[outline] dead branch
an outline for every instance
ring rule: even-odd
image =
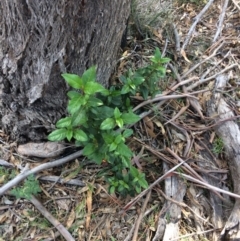
[[[184,78],[192,72],[198,67],[215,56],[218,52],[219,49],[223,46],[224,42],[224,41],[216,48],[215,48],[212,54],[195,65],[190,69],[181,75],[182,80]]]
[[[123,240],[125,241],[129,241],[132,236],[133,232],[134,232],[136,223],[137,223],[137,220],[136,220],[130,231],[129,230],[127,237]],[[144,213],[143,218],[147,216],[149,214],[159,206],[159,204],[156,204],[153,206]]]
[[[227,191],[224,190],[217,187],[215,187],[205,182],[203,182],[189,175],[181,173],[182,174],[180,174],[176,172],[174,172],[174,174],[179,175],[187,180],[191,181],[198,184],[202,185],[202,187],[210,190],[226,194],[230,196],[235,198],[240,199],[240,195]]]
[[[138,232],[142,219],[144,215],[144,213],[148,203],[151,196],[151,189],[147,195],[140,213],[135,226],[134,234],[132,240],[133,241],[137,241]]]
[[[235,67],[238,67],[238,64],[236,63],[234,64],[233,64],[229,66],[217,73],[205,79],[201,79],[193,84],[187,87],[187,90],[191,90],[202,84],[207,82],[211,80],[216,78],[217,76],[222,74]]]
[[[190,94],[174,95],[165,95],[165,96],[161,94],[159,95],[158,95],[152,99],[147,100],[141,103],[132,110],[135,111],[140,108],[148,104],[156,102],[161,100],[165,100],[176,99],[186,97],[197,98],[191,95],[195,93],[194,92]]]
[[[181,50],[181,52],[184,51],[185,47],[187,46],[189,41],[195,30],[196,26],[201,19],[204,14],[208,9],[214,1],[215,0],[209,0],[209,1],[204,7],[200,13],[194,18],[195,20],[191,27],[183,44]]]
[[[238,4],[235,0],[232,0],[232,1],[234,4],[238,9],[240,12],[240,8]]]
[[[181,47],[180,46],[180,39],[177,29],[176,25],[173,23],[172,26],[174,34],[175,40],[175,48],[178,55],[180,54]]]
[[[167,177],[172,175],[173,171],[175,170],[185,163],[185,161],[180,163],[179,164],[172,168],[170,170],[160,177],[155,181],[146,189],[143,191],[138,195],[131,201],[126,205],[123,207],[121,212],[125,212],[126,211],[132,206],[142,197],[148,193],[152,188],[156,186],[156,185]]]
[[[81,156],[82,154],[82,150],[81,150],[63,158],[50,162],[42,164],[34,168],[29,170],[29,169],[24,171],[18,175],[13,179],[1,187],[0,188],[0,196],[4,194],[5,192],[19,183],[29,176],[29,175],[34,174],[47,169],[62,165],[63,164]]]
[[[62,178],[58,176],[42,176],[38,178],[39,180],[43,181],[47,181],[51,182],[64,184],[73,185],[84,187],[85,185],[86,184],[81,181],[82,180],[76,179],[72,179],[65,181],[64,178]]]
[[[215,42],[220,34],[223,28],[223,23],[226,12],[227,7],[229,2],[229,0],[225,0],[224,3],[221,13],[219,17],[219,19],[216,33],[214,37],[213,42]]]
[[[30,200],[30,201],[39,211],[49,222],[53,224],[53,225],[61,234],[67,241],[75,241],[75,240],[65,227],[49,213],[47,209],[33,196],[32,196]]]

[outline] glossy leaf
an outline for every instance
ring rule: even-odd
[[[121,155],[125,156],[126,157],[130,157],[132,156],[132,152],[131,151],[128,147],[128,145],[127,147],[124,143],[120,143],[117,147],[116,151]]]
[[[71,139],[73,136],[73,130],[71,129],[67,129],[66,137],[68,141],[71,141]]]
[[[101,92],[105,91],[105,88],[100,84],[96,82],[87,82],[85,85],[84,89],[84,93],[87,94],[91,95],[97,93],[97,92]]]
[[[67,96],[71,99],[76,98],[80,98],[80,99],[84,96],[82,94],[76,91],[69,91],[67,94]]]
[[[87,102],[87,105],[93,107],[99,106],[103,105],[103,104],[102,100],[99,99],[93,96],[90,96]]]
[[[56,127],[58,128],[62,128],[71,126],[71,124],[72,118],[70,117],[66,117],[64,118],[63,118],[58,121],[57,120]]]
[[[85,87],[88,82],[91,82],[96,80],[96,68],[97,67],[93,66],[91,67],[85,71],[84,72],[82,76],[82,80]]]
[[[115,120],[118,127],[121,128],[123,127],[124,123],[123,119],[120,118]]]
[[[82,89],[83,87],[83,82],[81,78],[78,75],[66,73],[64,74],[62,74],[62,76],[70,86],[76,89]]]
[[[73,127],[82,125],[82,124],[86,123],[87,119],[86,111],[82,109],[82,110],[77,113],[75,113],[72,117],[72,125]]]
[[[88,137],[86,133],[82,130],[76,129],[78,130],[74,130],[73,137],[77,140],[83,142],[87,141],[88,139]]]
[[[122,113],[122,118],[124,123],[127,124],[133,124],[140,120],[140,117],[137,115],[133,113],[124,113],[123,115]]]
[[[104,120],[101,124],[100,129],[103,130],[109,130],[114,128],[115,126],[115,122],[113,118],[108,118]]]
[[[65,139],[67,135],[67,129],[63,128],[64,129],[59,129],[55,130],[48,135],[48,140],[53,141],[60,141]]]
[[[128,138],[129,137],[133,134],[133,130],[131,129],[126,129],[125,131],[124,129],[123,136],[124,138]]]
[[[115,119],[116,119],[120,118],[122,114],[118,108],[116,107],[114,110],[114,115]]]
[[[110,144],[109,149],[110,152],[115,150],[117,148],[117,144],[114,142]]]
[[[84,102],[83,98],[79,96],[80,97],[75,97],[71,99],[70,99],[68,104],[67,109],[70,114],[73,114],[79,111],[81,107],[84,103]]]
[[[95,148],[94,144],[90,143],[89,143],[84,147],[83,151],[83,155],[88,156],[95,152]]]
[[[106,144],[111,144],[114,140],[113,134],[112,133],[108,133],[104,132],[103,131],[102,136]]]

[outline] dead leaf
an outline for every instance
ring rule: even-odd
[[[56,204],[57,203],[59,208],[65,210],[69,210],[69,205],[70,207],[71,200],[67,199],[59,199],[61,200],[56,200]]]
[[[202,113],[202,108],[198,101],[199,100],[194,99],[190,97],[188,98],[191,105],[197,112],[203,120],[204,118],[205,120],[205,118]]]
[[[154,126],[152,120],[147,116],[143,118],[143,120],[147,127],[148,127],[152,130],[154,130]]]
[[[159,120],[155,120],[153,121],[160,129],[161,127],[161,131],[164,136],[166,132],[164,127],[160,121]]]
[[[92,205],[92,190],[89,189],[87,193],[87,198],[86,202],[87,208],[86,225],[86,229],[88,230],[90,226],[91,219]]]
[[[75,210],[73,207],[72,209],[69,216],[68,217],[66,224],[66,227],[69,228],[71,227],[75,219]]]
[[[185,60],[186,61],[189,63],[191,63],[191,61],[187,58],[186,53],[182,48],[180,51],[180,53],[183,57]]]

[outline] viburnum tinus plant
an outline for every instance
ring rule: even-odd
[[[67,108],[68,116],[61,119],[56,123],[56,129],[47,136],[50,141],[60,141],[66,139],[69,141],[75,140],[76,146],[83,146],[83,155],[100,165],[103,161],[108,163],[104,171],[104,175],[109,183],[110,193],[116,192],[123,195],[138,193],[144,188],[148,186],[144,173],[141,172],[130,163],[134,153],[130,149],[126,144],[126,139],[132,135],[133,131],[126,126],[133,124],[140,120],[139,116],[133,113],[130,101],[130,96],[140,92],[145,98],[149,95],[156,95],[156,82],[165,75],[166,70],[162,65],[170,60],[166,58],[162,58],[159,49],[156,49],[154,57],[152,57],[151,64],[134,72],[130,71],[124,76],[120,76],[121,86],[112,86],[108,89],[104,88],[101,84],[96,82],[96,69],[94,66],[85,71],[81,77],[77,75],[66,73],[62,75],[65,80],[73,89],[67,93],[69,100]]]

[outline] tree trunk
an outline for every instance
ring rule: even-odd
[[[97,80],[107,86],[108,81],[116,62],[117,54],[123,32],[126,27],[126,23],[130,10],[130,0],[50,0],[18,0],[14,1],[0,0],[0,7],[0,113],[2,121],[2,127],[10,136],[14,140],[20,142],[44,140],[47,132],[60,117],[64,115],[67,103],[66,92],[68,88],[61,76],[61,73],[68,72],[82,75],[83,71],[93,65],[97,65]]]

